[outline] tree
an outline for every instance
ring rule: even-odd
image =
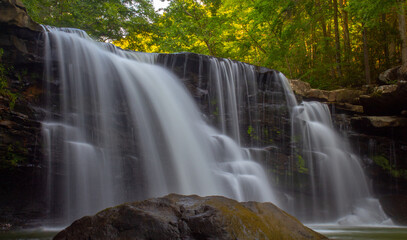
[[[346,86],[359,86],[373,80],[379,73],[396,64],[403,63],[407,70],[407,41],[405,25],[405,0],[301,0],[171,0],[169,6],[164,10],[162,15],[154,12],[150,0],[90,0],[86,1],[74,0],[25,0],[29,11],[37,22],[59,26],[77,27],[86,30],[93,36],[103,40],[107,39],[124,48],[140,51],[157,52],[179,52],[186,51],[223,57],[277,69],[291,77],[308,81],[312,87],[330,89]]]
[[[362,1],[354,0],[349,0],[349,9],[350,13],[354,16],[356,22],[358,22],[361,26],[362,33],[364,64],[364,68],[366,83],[370,85],[371,77],[371,62],[378,62],[374,60],[370,62],[371,54],[369,54],[369,42],[368,34],[369,30],[378,30],[383,24],[382,15],[391,12],[395,9],[397,2],[396,0],[389,0],[385,1],[377,0],[366,0]],[[370,47],[374,51],[378,51],[374,49],[385,49],[382,47],[377,48],[373,47]],[[380,44],[373,40],[370,40],[371,44]],[[380,69],[380,65],[377,69],[377,71],[382,71],[385,69]],[[376,54],[376,58],[380,58],[379,54]],[[386,55],[384,50],[384,52],[380,54]]]
[[[89,0],[85,1],[77,0],[23,0],[32,18],[39,23],[49,25],[60,27],[68,27],[79,28],[86,31],[90,35],[96,38],[104,40],[116,40],[121,38],[130,32],[139,31],[144,31],[149,28],[150,23],[156,16],[150,0]]]
[[[398,21],[400,37],[402,43],[401,46],[402,63],[403,67],[407,68],[407,45],[406,26],[405,11],[404,4],[405,6],[405,1],[403,0],[401,2],[400,0],[398,4],[399,6],[398,15],[399,21]]]
[[[335,37],[336,55],[337,73],[339,78],[343,77],[342,76],[341,63],[341,56],[340,39],[339,32],[338,13],[338,5],[337,0],[333,0],[334,16],[334,27]]]
[[[223,41],[220,40],[227,30],[227,26],[224,24],[225,20],[224,15],[218,12],[221,2],[219,1],[173,0],[163,15],[156,23],[157,27],[160,29],[158,41],[160,46],[165,52],[190,51],[198,53],[209,54],[215,56],[223,56]]]

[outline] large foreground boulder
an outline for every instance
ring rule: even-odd
[[[199,239],[325,239],[327,238],[304,226],[296,219],[270,203],[245,202],[241,203],[221,196],[201,197],[195,195],[187,196],[172,194],[165,197],[152,199],[139,202],[128,203],[104,210],[93,216],[86,216],[76,221],[70,226],[58,234],[54,239],[73,239],[77,240],[84,239]]]

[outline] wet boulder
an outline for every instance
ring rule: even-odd
[[[58,234],[54,239],[164,239],[328,239],[323,236],[302,225],[299,221],[270,203],[246,202],[241,203],[221,196],[201,197],[195,195],[187,196],[172,194],[165,197],[124,204],[102,211],[93,216],[86,216],[76,221],[70,226]]]

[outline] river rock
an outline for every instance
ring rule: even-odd
[[[304,226],[296,219],[270,203],[246,202],[241,203],[221,196],[201,197],[195,195],[187,196],[172,194],[161,198],[156,198],[143,201],[123,204],[100,212],[93,216],[86,216],[76,221],[70,226],[56,235],[54,240],[67,239],[73,239],[77,240],[86,239],[177,239],[328,239],[322,235]]]

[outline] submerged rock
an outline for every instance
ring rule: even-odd
[[[221,196],[201,197],[195,195],[187,196],[172,194],[165,197],[146,200],[139,202],[128,203],[104,210],[93,216],[86,216],[76,221],[70,226],[55,236],[55,240],[62,239],[328,239],[322,235],[311,230],[303,225],[296,219],[270,203],[246,202],[241,203]]]

